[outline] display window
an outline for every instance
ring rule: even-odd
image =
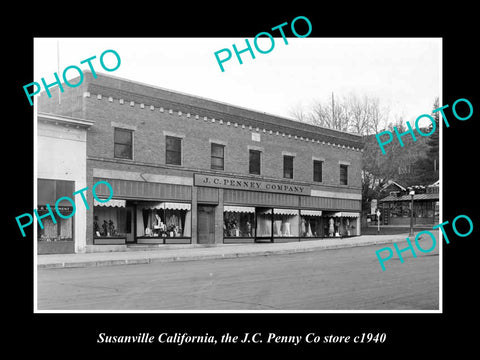
[[[106,203],[102,203],[95,200],[93,213],[94,217],[93,230],[94,234],[94,238],[124,238],[132,231],[131,226],[131,212],[125,206],[126,200],[110,200]]]
[[[47,217],[41,219],[43,230],[37,221],[37,227],[38,231],[37,233],[38,241],[44,241],[48,242],[55,241],[73,241],[73,217],[66,219],[60,217],[56,217],[56,223],[54,223],[51,217],[47,215]],[[58,209],[62,215],[67,216],[71,214],[74,208],[70,207],[64,206],[59,206]],[[37,210],[39,216],[47,214],[48,210],[46,206],[39,206]]]
[[[272,237],[272,222],[273,208],[256,208],[256,237]]]
[[[177,237],[187,238],[191,238],[191,205],[187,203],[164,202],[144,203],[139,202],[137,206],[137,214],[136,218],[137,222],[137,237],[150,237],[179,238]]]
[[[359,215],[356,213],[342,212],[338,212],[327,216],[323,217],[324,221],[324,229],[326,237],[343,237],[356,235],[357,231],[356,226],[356,221]]]
[[[273,211],[273,237],[299,237],[299,210],[289,209],[279,209],[275,208]]]
[[[231,206],[224,206],[224,223],[223,227],[224,237],[241,237],[246,238],[255,237],[255,207]]]
[[[310,210],[300,210],[300,237],[324,237],[324,232],[322,226],[322,211]]]
[[[68,218],[64,218],[54,215],[55,221],[50,216],[46,216],[39,221],[37,221],[37,240],[42,242],[65,241],[73,241],[73,230],[74,216],[69,216],[73,213],[73,208],[70,201],[66,200],[62,200],[57,204],[57,200],[63,197],[71,197],[74,190],[74,181],[57,180],[49,179],[39,179],[37,181],[37,212],[40,217],[49,213],[47,206],[48,203],[52,212],[56,212],[55,205],[57,205],[58,210],[61,214]],[[40,221],[42,225],[40,227]]]

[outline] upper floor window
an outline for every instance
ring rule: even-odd
[[[166,136],[166,164],[177,165],[181,165],[182,161],[181,160],[182,156],[181,155],[181,147],[182,139],[178,137],[168,136]]]
[[[286,178],[293,179],[293,161],[294,157],[292,156],[284,155],[283,160],[283,177]]]
[[[313,181],[316,182],[322,182],[322,172],[323,162],[319,160],[314,160],[313,163]]]
[[[129,159],[133,159],[133,131],[131,130],[119,128],[114,128],[114,157],[116,158]]]
[[[252,174],[260,175],[261,165],[261,151],[257,150],[249,150],[249,173]]]
[[[343,185],[348,185],[348,165],[346,165],[340,164],[340,184]]]
[[[218,170],[224,170],[224,154],[225,146],[220,144],[212,143],[211,144],[211,169]]]

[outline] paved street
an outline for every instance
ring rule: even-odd
[[[439,264],[438,247],[430,253],[417,253],[417,258],[413,258],[410,252],[402,253],[406,263],[401,263],[396,255],[386,263],[386,271],[382,271],[375,254],[376,250],[387,245],[368,246],[317,251],[296,254],[261,256],[219,260],[177,262],[64,269],[38,269],[38,310],[65,310],[70,309],[93,310],[269,310],[437,310],[439,306]],[[399,249],[405,248],[406,241],[398,242]]]

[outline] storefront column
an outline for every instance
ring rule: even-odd
[[[198,243],[197,236],[197,223],[198,219],[197,200],[198,196],[197,193],[197,189],[199,189],[195,186],[192,186],[191,195],[192,202],[191,207],[191,242],[192,244],[196,244]]]
[[[224,189],[219,188],[221,189],[218,189],[218,205],[215,209],[215,243],[223,243],[223,228],[224,218],[223,220],[224,212],[224,205],[223,207],[224,201]]]
[[[357,236],[361,235],[361,216],[359,216],[358,218],[357,216],[356,227],[356,234]]]

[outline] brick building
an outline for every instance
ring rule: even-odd
[[[94,200],[91,192],[87,192],[87,202],[93,205],[86,215],[86,251],[126,246],[130,244],[220,243],[300,241],[333,236],[352,236],[360,234],[362,138],[357,135],[323,128],[219,102],[101,74],[94,78],[91,72],[85,71],[83,84],[75,88],[66,87],[58,103],[58,87],[50,89],[52,98],[43,93],[38,99],[40,112],[89,121],[86,142],[86,183],[89,188],[98,181],[107,181],[113,188],[113,199],[104,203]],[[107,186],[99,185],[95,191],[99,196],[108,197],[110,192]]]

